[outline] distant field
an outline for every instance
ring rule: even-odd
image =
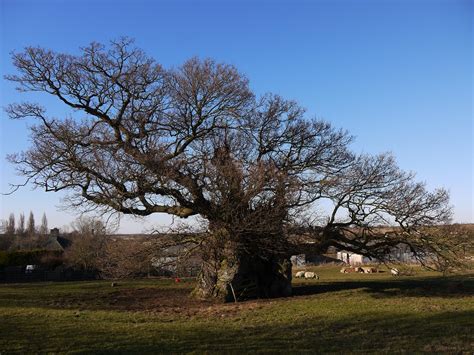
[[[437,273],[418,271],[415,276],[394,278],[387,273],[373,274],[339,274],[339,267],[310,268],[322,276],[320,280],[294,280],[294,298],[250,301],[234,304],[217,304],[193,300],[187,296],[193,285],[193,279],[179,283],[166,279],[155,279],[120,282],[114,288],[108,281],[86,282],[21,284],[0,285],[0,353],[73,352],[83,353],[114,352],[134,353],[179,352],[270,352],[274,353],[303,352],[366,352],[370,353],[419,352],[474,353],[474,275],[443,277]]]

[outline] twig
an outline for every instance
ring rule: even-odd
[[[230,281],[229,284],[234,298],[234,302],[237,303],[237,299],[232,285]]]

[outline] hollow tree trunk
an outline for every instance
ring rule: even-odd
[[[290,296],[292,292],[291,281],[291,263],[288,256],[277,253],[271,253],[266,250],[243,251],[232,243],[227,242],[214,252],[205,253],[203,263],[193,295],[199,298],[211,298],[226,302],[238,301],[255,298],[262,298],[285,297]]]

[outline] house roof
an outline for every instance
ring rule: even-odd
[[[68,239],[61,236],[50,236],[46,242],[45,243],[44,248],[48,250],[62,250],[62,251],[69,247],[71,245],[71,241]]]

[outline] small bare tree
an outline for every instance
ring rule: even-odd
[[[40,227],[39,230],[39,234],[43,236],[47,235],[49,231],[48,228],[48,223],[47,218],[45,213],[43,213],[43,214]]]
[[[96,271],[101,260],[104,256],[105,248],[107,240],[107,233],[105,225],[99,220],[93,218],[81,217],[72,223],[73,231],[70,236],[72,244],[65,252],[65,259],[67,264],[75,268],[87,271]]]
[[[24,213],[20,213],[18,224],[16,232],[17,236],[19,236],[21,237],[25,235],[25,218]]]
[[[7,234],[7,232],[8,220],[0,220],[0,250],[5,251],[11,248],[11,247],[14,242],[14,236],[10,234]]]
[[[5,232],[5,234],[12,236],[15,234],[15,215],[12,213],[11,213],[6,223]]]
[[[27,224],[27,233],[30,238],[35,236],[36,234],[36,229],[34,215],[32,211],[30,211],[30,212]]]
[[[97,259],[97,267],[102,277],[112,279],[133,278],[131,277],[143,276],[148,274],[151,268],[152,258],[152,252],[149,244],[142,240],[130,239],[115,239],[109,238],[105,244],[101,258]]]

